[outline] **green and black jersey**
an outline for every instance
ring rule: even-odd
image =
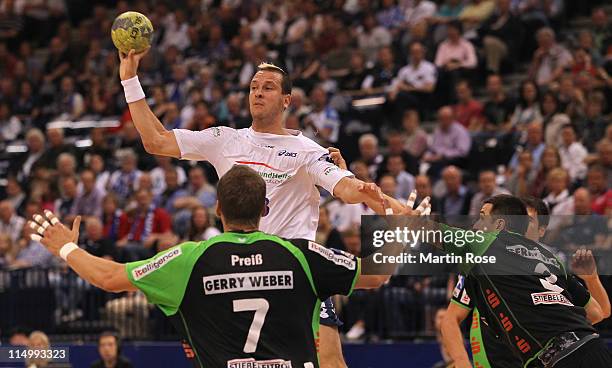
[[[587,320],[584,307],[589,299],[588,293],[575,277],[567,274],[562,264],[545,247],[518,234],[503,231],[497,232],[485,233],[481,241],[470,243],[460,247],[450,242],[445,243],[443,247],[445,252],[465,256],[469,253],[495,257],[495,263],[463,264],[461,268],[471,281],[465,284],[465,290],[480,314],[507,346],[511,346],[515,354],[527,368],[532,362],[537,365],[537,356],[551,341],[554,337],[566,332],[573,332],[579,336],[587,336],[597,332]],[[443,231],[463,231],[445,225],[441,225]]]
[[[252,368],[318,367],[317,350],[320,302],[335,294],[350,295],[360,272],[360,259],[349,254],[325,248],[313,242],[305,240],[286,240],[260,232],[242,233],[229,232],[200,243],[186,242],[161,253],[151,259],[127,264],[126,270],[132,283],[146,295],[148,300],[159,307],[189,342],[195,355],[194,364],[199,367]]]
[[[471,282],[471,278],[460,275],[451,298],[451,302],[471,312],[471,323],[469,329],[469,342],[471,350],[473,363],[475,368],[516,368],[522,366],[521,360],[517,357],[513,353],[489,325],[485,318],[479,314],[478,308],[474,307],[473,303],[466,290],[466,283]]]

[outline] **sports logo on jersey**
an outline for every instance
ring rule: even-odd
[[[160,257],[133,269],[132,274],[134,280],[139,280],[144,277],[153,272],[158,270],[183,253],[180,247],[177,247],[172,250],[166,253]]]
[[[529,249],[523,245],[517,244],[518,245],[506,246],[506,250],[507,250],[522,257],[541,261],[541,262],[560,268],[560,266],[557,260],[554,256],[552,257],[547,257],[537,248]]]
[[[206,295],[220,294],[244,291],[278,290],[289,289],[293,289],[293,271],[265,271],[263,272],[237,273],[216,275],[203,277],[203,281],[204,291]]]
[[[465,280],[464,276],[460,275],[459,275],[457,284],[456,285],[453,291],[453,296],[456,298],[458,298],[464,286],[464,280]]]
[[[298,153],[296,152],[290,152],[286,150],[282,149],[284,150],[279,151],[277,155],[279,156],[292,157],[297,157]]]
[[[562,294],[555,292],[542,292],[538,293],[533,293],[531,294],[533,305],[545,304],[549,305],[552,304],[559,304],[569,306],[573,306],[573,304]]]
[[[460,300],[462,304],[469,305],[471,300],[466,290],[464,289]]]
[[[214,137],[218,137],[220,136],[222,132],[220,128],[218,127],[213,127],[212,126],[211,131]]]
[[[248,358],[246,359],[234,359],[227,362],[227,368],[292,368],[291,361],[287,361],[282,359],[264,360],[256,360],[253,358]]]
[[[309,241],[308,249],[316,253],[333,262],[334,264],[342,266],[350,270],[354,270],[356,266],[355,258],[353,255],[343,251],[334,249],[326,248],[316,243]]]

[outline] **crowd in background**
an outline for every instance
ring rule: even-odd
[[[145,151],[130,116],[118,76],[118,57],[109,35],[114,16],[131,9],[147,15],[155,27],[154,44],[138,71],[150,107],[165,127],[198,130],[221,125],[237,128],[249,128],[248,85],[260,62],[267,61],[283,67],[293,79],[292,102],[286,113],[286,128],[297,129],[324,146],[338,146],[358,179],[377,183],[386,194],[403,200],[416,188],[420,197],[432,196],[432,212],[446,216],[478,214],[482,201],[493,195],[507,193],[544,199],[554,215],[597,215],[585,222],[578,217],[555,223],[551,238],[604,250],[612,249],[606,216],[612,214],[612,21],[605,9],[561,0],[497,0],[267,1],[214,0],[89,2],[0,0],[0,142],[4,185],[0,189],[0,268],[54,267],[57,262],[41,245],[31,240],[25,220],[47,208],[69,223],[76,214],[84,217],[80,244],[93,254],[123,262],[142,259],[184,240],[205,240],[220,233],[219,222],[214,216],[216,171],[208,164],[152,156]],[[348,336],[415,334],[431,329],[433,314],[428,305],[446,305],[449,277],[397,276],[382,291],[356,293],[350,301],[338,303],[347,322]],[[345,205],[323,193],[317,242],[360,255],[360,215],[372,213],[362,205]],[[117,120],[115,126],[73,130],[75,122]],[[569,28],[568,15],[581,12],[591,18],[585,28]],[[408,307],[411,319],[399,320]]]

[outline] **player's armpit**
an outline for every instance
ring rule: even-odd
[[[469,316],[470,311],[466,308],[461,307],[451,302],[449,305],[441,323],[441,328],[442,342],[444,347],[454,362],[456,367],[471,367],[471,365],[468,354],[465,348],[463,336],[460,329],[460,323]]]
[[[136,286],[132,284],[127,275],[125,271],[125,265],[116,263],[117,269],[111,273],[110,277],[105,281],[103,289],[107,291],[113,292],[136,291],[139,289]]]
[[[148,153],[163,156],[169,156],[175,158],[180,158],[180,151],[175,135],[173,131],[164,131],[154,137],[145,143],[144,139],[143,142],[145,149]]]

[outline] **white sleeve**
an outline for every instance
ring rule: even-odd
[[[329,154],[322,154],[317,158],[315,153],[307,165],[307,172],[312,179],[314,184],[323,188],[333,195],[333,191],[336,184],[344,177],[353,177],[354,175],[349,171],[341,169],[334,164],[328,161]]]
[[[234,135],[236,130],[228,127],[213,127],[199,131],[194,131],[183,129],[173,129],[180,152],[180,158],[187,160],[196,160],[201,161],[206,160],[215,165],[216,158],[222,155],[223,148]]]
[[[429,67],[426,74],[425,75],[425,83],[436,84],[437,78],[437,70],[434,64],[428,64]]]

